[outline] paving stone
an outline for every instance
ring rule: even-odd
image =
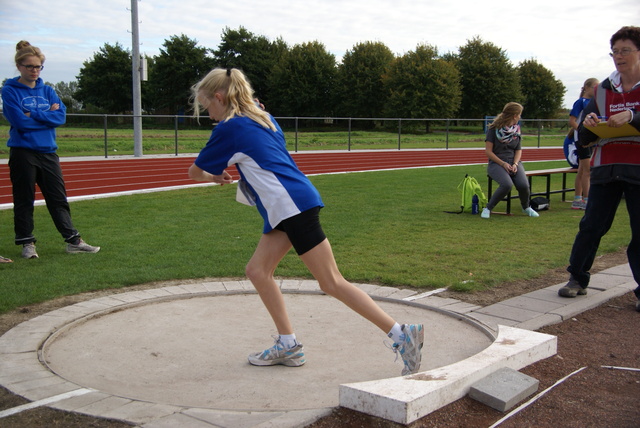
[[[537,391],[539,383],[537,379],[528,376],[510,368],[505,367],[500,369],[471,386],[469,393],[470,397],[499,411],[504,412],[510,409],[518,403]]]
[[[203,285],[207,290],[209,292],[216,292],[225,291],[226,289],[223,283],[221,282],[207,282],[203,283]]]
[[[631,271],[630,266],[627,262],[627,264],[617,266],[601,271],[597,274],[596,274],[591,278],[596,278],[602,275],[620,275],[625,276],[631,279],[634,278]]]
[[[519,323],[513,320],[508,319],[499,317],[477,312],[476,311],[465,314],[465,315],[473,319],[478,321],[496,332],[499,325],[513,326]]]
[[[132,401],[132,402],[125,404],[110,411],[103,413],[103,417],[113,419],[124,420],[138,424],[146,423],[154,420],[180,412],[181,408],[176,406],[161,404],[151,403],[140,401]]]
[[[180,413],[178,413],[156,420],[143,424],[140,428],[174,428],[178,427],[189,428],[211,428],[216,426],[211,424]]]
[[[475,314],[481,313],[483,314],[496,316],[520,322],[539,316],[540,312],[508,306],[501,303],[497,303],[473,312]]]
[[[556,324],[562,322],[563,320],[561,316],[557,314],[543,314],[538,317],[516,324],[514,327],[520,328],[528,330],[535,331],[543,327]]]
[[[398,291],[388,296],[387,297],[400,300],[413,295],[417,294],[416,292],[411,290],[405,289],[398,289]]]
[[[462,302],[460,300],[449,298],[444,298],[436,296],[428,296],[420,299],[413,300],[414,302],[422,304],[433,307],[444,307],[444,306],[458,303]]]
[[[439,308],[441,309],[461,314],[466,314],[470,312],[476,311],[482,308],[481,306],[475,305],[469,303],[463,302],[458,302],[452,304],[446,305]]]
[[[370,294],[371,296],[382,297],[387,297],[399,291],[399,289],[394,287],[379,287],[371,293]]]
[[[518,308],[525,309],[536,312],[541,313],[546,313],[563,305],[558,301],[550,301],[533,298],[527,295],[523,295],[502,301],[501,304]]]
[[[230,412],[208,409],[191,408],[183,411],[184,415],[190,416],[198,420],[209,423],[214,426],[219,427],[250,428],[269,421],[283,414],[282,412]]]

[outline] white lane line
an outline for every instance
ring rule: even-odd
[[[411,301],[416,300],[430,296],[447,290],[447,288],[440,288],[438,289],[419,294],[407,297],[402,299],[402,300],[407,301]]]
[[[0,418],[7,417],[24,411],[43,406],[77,396],[86,394],[90,392],[95,392],[91,389],[82,388],[76,390],[54,396],[40,400],[29,403],[6,410],[0,411]]]

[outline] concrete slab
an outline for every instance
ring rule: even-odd
[[[628,277],[630,279],[634,278],[633,277],[630,267],[629,263],[617,266],[602,271],[595,275],[593,276],[600,275],[620,275]]]
[[[563,320],[561,316],[556,314],[543,314],[535,318],[516,324],[515,327],[519,328],[524,329],[535,331],[545,326],[556,324],[562,322]]]
[[[473,385],[471,386],[468,396],[501,412],[509,410],[518,403],[531,395],[537,391],[539,385],[539,381],[532,377],[528,376],[510,368],[504,367],[491,374]]]
[[[557,338],[553,336],[500,325],[498,337],[494,343],[483,351],[469,358],[450,365],[425,371],[414,375],[359,383],[340,385],[340,405],[348,408],[403,424],[408,424],[466,395],[473,384],[499,368],[506,367],[517,370],[539,360],[555,355],[557,348]]]
[[[502,301],[500,304],[510,306],[515,308],[524,309],[535,312],[544,314],[552,310],[562,306],[561,302],[542,300],[530,297],[528,295],[524,295]]]
[[[482,314],[496,316],[520,322],[533,318],[539,315],[539,312],[529,310],[505,305],[501,303],[497,303],[475,311],[474,314]]]

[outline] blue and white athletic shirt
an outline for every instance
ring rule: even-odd
[[[196,166],[214,175],[221,175],[226,168],[235,164],[242,178],[247,184],[249,189],[255,196],[257,208],[264,220],[263,233],[268,233],[282,221],[312,208],[324,206],[318,191],[304,174],[300,171],[287,150],[283,132],[273,117],[271,119],[277,128],[275,132],[246,117],[238,116],[220,123],[215,127],[208,142],[195,161]]]

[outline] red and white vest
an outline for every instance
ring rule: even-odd
[[[640,165],[640,136],[606,138],[600,139],[595,147],[591,159],[591,166],[594,167],[613,164],[623,164]],[[617,92],[611,89],[605,89],[601,83],[595,90],[594,96],[600,116],[608,117],[626,110],[635,109],[635,114],[640,114],[640,84],[628,92]]]

